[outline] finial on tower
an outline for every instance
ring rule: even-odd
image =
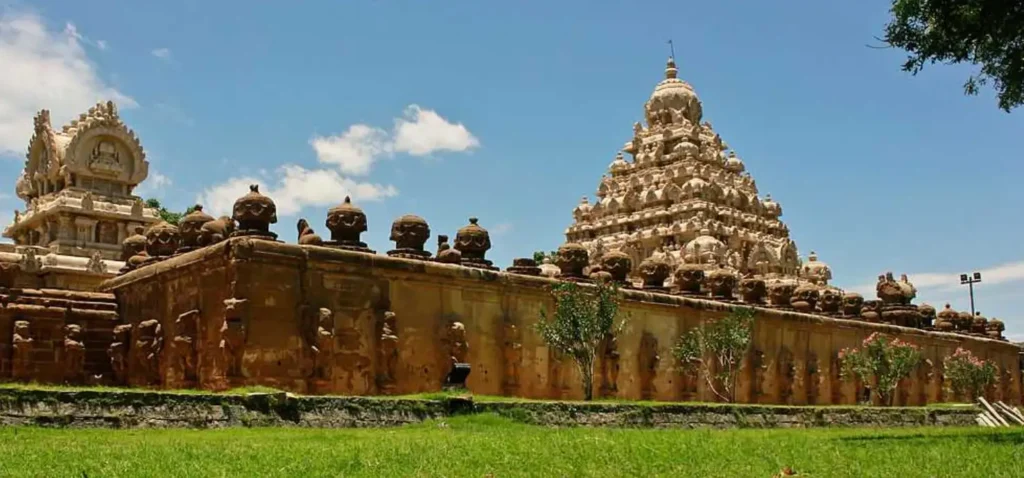
[[[667,42],[670,47],[670,56],[667,62],[666,71],[665,73],[666,79],[673,79],[677,77],[678,71],[676,67],[674,51],[674,46],[673,42],[670,38]]]

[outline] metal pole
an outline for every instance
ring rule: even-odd
[[[970,280],[968,283],[969,287],[970,298],[971,314],[973,318],[976,315],[975,310],[973,291],[973,285],[974,281]]]

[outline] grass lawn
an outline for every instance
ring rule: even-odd
[[[137,430],[0,428],[0,476],[90,477],[121,476],[472,476],[649,476],[768,477],[789,465],[803,476],[837,477],[896,476],[900,478],[954,476],[1024,476],[1024,430],[975,428],[953,429],[930,428],[887,430],[846,429],[778,430],[665,430],[564,428],[555,429],[519,424],[491,415],[474,415],[398,428],[329,430],[286,428],[203,430]]]

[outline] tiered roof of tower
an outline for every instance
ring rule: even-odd
[[[703,118],[702,105],[691,85],[678,78],[674,59],[668,59],[664,80],[659,83],[644,107],[647,127],[635,122],[632,138],[617,155],[600,181],[593,205],[585,196],[573,212],[574,222],[566,231],[567,241],[580,243],[589,249],[592,263],[596,263],[606,250],[620,249],[630,255],[635,265],[654,254],[664,254],[671,263],[724,264],[742,273],[756,273],[768,276],[795,276],[801,273],[796,244],[790,239],[788,227],[781,221],[782,207],[768,195],[760,196],[753,178],[745,170],[744,163]]]

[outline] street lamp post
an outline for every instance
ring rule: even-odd
[[[961,274],[960,277],[961,285],[965,284],[969,286],[971,313],[972,317],[976,315],[975,310],[973,288],[973,284],[982,282],[982,277],[980,272],[974,272],[970,275],[966,274]]]

